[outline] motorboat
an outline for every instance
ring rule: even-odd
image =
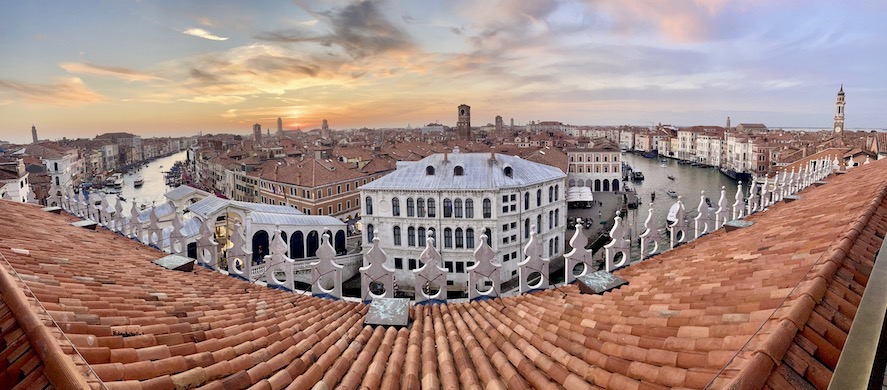
[[[675,192],[676,191],[670,190],[666,192],[667,194],[668,195],[673,198],[675,198],[679,195]]]
[[[668,175],[668,177],[667,175],[668,179],[673,180],[675,180],[675,177],[672,175]]]
[[[144,180],[143,177],[139,176],[137,176],[134,180],[133,185],[135,188],[139,188],[140,187],[144,184]]]

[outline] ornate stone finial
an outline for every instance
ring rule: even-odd
[[[484,234],[482,234],[473,255],[475,260],[475,264],[467,268],[469,279],[468,285],[469,299],[473,300],[484,296],[489,297],[496,297],[500,295],[500,291],[501,277],[500,272],[501,264],[497,264],[492,261],[496,258],[496,254],[486,242],[488,237]],[[482,291],[479,289],[478,284],[485,279],[489,279],[492,284],[489,289]]]
[[[678,195],[678,199],[676,202],[671,208],[669,212],[669,217],[673,217],[674,222],[668,226],[670,233],[670,237],[671,241],[670,245],[672,250],[674,248],[682,242],[687,242],[687,226],[685,209],[682,201],[682,197]]]
[[[253,269],[252,252],[247,247],[247,243],[243,226],[239,223],[236,223],[232,232],[229,236],[229,244],[226,250],[226,256],[228,269],[229,273],[243,278],[251,282],[264,274],[263,270],[255,275],[253,275]]]
[[[694,225],[695,237],[697,239],[713,230],[714,224],[711,218],[711,214],[704,190],[701,190],[700,201],[697,207],[697,215],[694,219]]]
[[[770,190],[769,178],[766,176],[764,176],[764,180],[761,186],[760,209],[762,211],[770,205]]]
[[[420,268],[413,271],[415,283],[415,299],[416,303],[420,303],[431,300],[446,300],[447,292],[447,270],[441,267],[440,264],[442,259],[440,254],[434,246],[434,239],[426,235],[426,247],[420,255],[419,259],[424,265]],[[431,293],[436,286],[438,289],[437,293]]]
[[[148,236],[146,244],[151,245],[157,246],[157,245],[161,238],[162,231],[159,226],[159,217],[156,212],[158,208],[152,207],[149,211],[149,222],[147,232],[148,232]]]
[[[543,289],[549,287],[549,261],[542,257],[542,246],[536,233],[536,228],[534,224],[531,227],[530,238],[524,249],[525,259],[518,263],[518,270],[520,293],[525,293],[537,289]],[[531,285],[529,279],[533,273],[540,273],[540,279],[538,283]]]
[[[570,283],[574,281],[576,277],[583,276],[591,272],[595,269],[593,254],[590,250],[585,249],[588,242],[581,219],[577,219],[574,234],[569,243],[572,248],[570,252],[564,255],[565,266],[564,269],[566,282]],[[584,269],[577,275],[573,274],[573,270],[577,264],[582,264]]]
[[[866,158],[863,164],[863,165],[867,165],[871,163],[870,159],[868,155],[866,155]]]
[[[294,281],[293,266],[295,262],[286,256],[288,248],[287,244],[283,241],[280,230],[276,229],[269,246],[270,254],[265,256],[265,270],[264,274],[266,283],[271,286],[281,287],[287,290],[292,290],[294,287]],[[285,279],[279,279],[277,274],[283,274]]]
[[[123,208],[121,200],[118,197],[115,201],[115,208],[114,206],[115,211],[113,223],[113,231],[124,234],[124,226],[125,218],[123,214]]]
[[[759,197],[757,189],[758,186],[755,180],[752,180],[749,186],[749,195],[747,199],[746,211],[746,215],[750,215],[758,211],[759,205]]]
[[[625,238],[627,232],[621,217],[616,216],[614,220],[614,225],[610,232],[611,241],[604,246],[605,252],[605,266],[607,272],[612,272],[619,268],[627,266],[630,261],[630,240]],[[622,257],[616,262],[617,255]]]
[[[108,214],[109,204],[107,200],[107,196],[101,196],[101,199],[99,208],[97,211],[97,215],[99,219],[98,221],[102,226],[108,227],[110,223],[110,219],[108,218]]]
[[[841,161],[839,159],[837,154],[836,153],[832,162],[832,171],[841,171],[842,169]]]
[[[846,165],[846,170],[849,170],[854,167],[854,162],[852,154],[847,160]]]
[[[733,219],[741,219],[744,215],[744,210],[745,206],[744,199],[744,195],[742,185],[742,181],[738,181],[737,191],[735,195],[735,202],[733,203],[732,216]]]
[[[718,202],[718,209],[716,212],[715,229],[719,228],[725,223],[729,220],[729,214],[730,212],[727,204],[725,186],[721,186],[720,196]]]
[[[171,222],[171,229],[168,236],[168,253],[177,254],[182,254],[186,249],[187,245],[184,240],[184,236],[181,231],[183,226],[179,215],[174,213]]]
[[[312,263],[312,295],[326,295],[341,299],[342,295],[342,276],[343,266],[334,262],[336,252],[330,241],[330,234],[325,231],[322,236],[321,244],[317,250],[316,254],[319,260],[318,262]]]
[[[374,232],[373,244],[369,251],[365,254],[364,258],[367,266],[361,267],[359,271],[361,274],[361,298],[365,303],[377,298],[394,298],[394,280],[395,270],[384,265],[388,259],[387,255],[381,247],[378,232]],[[383,288],[382,294],[375,294],[370,287],[374,285]]]
[[[204,222],[201,220],[199,228],[199,238],[197,241],[197,261],[206,266],[213,269],[218,269],[219,249],[219,245],[214,236],[214,222],[210,219]],[[231,269],[229,267],[229,273],[231,273]]]
[[[645,220],[644,224],[645,230],[640,236],[640,248],[642,259],[659,253],[662,246],[662,235],[660,230],[661,224],[660,219],[654,214],[652,206],[648,211],[648,215]],[[649,247],[652,243],[652,248]]]

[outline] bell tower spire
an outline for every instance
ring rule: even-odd
[[[840,89],[837,95],[836,106],[836,110],[834,118],[834,130],[835,134],[839,136],[843,136],[845,110],[844,112],[845,104],[845,94],[843,90],[843,85],[842,83]]]

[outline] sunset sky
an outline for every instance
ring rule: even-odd
[[[286,129],[315,129],[325,117],[332,128],[421,126],[432,121],[454,126],[458,104],[472,105],[472,125],[485,125],[499,115],[520,125],[533,120],[556,120],[571,124],[648,125],[655,123],[722,125],[729,114],[734,122],[761,122],[771,127],[831,127],[836,93],[842,82],[847,96],[847,128],[887,128],[887,1],[648,0],[520,1],[441,0],[402,1],[53,1],[3,1],[0,13],[0,141],[29,142],[31,124],[36,125],[41,138],[90,137],[103,132],[126,131],[147,136],[224,132],[247,133],[255,122],[272,129],[281,116]]]

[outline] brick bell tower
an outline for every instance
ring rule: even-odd
[[[460,139],[465,140],[471,140],[470,108],[471,107],[467,105],[463,104],[458,106],[457,133]]]

